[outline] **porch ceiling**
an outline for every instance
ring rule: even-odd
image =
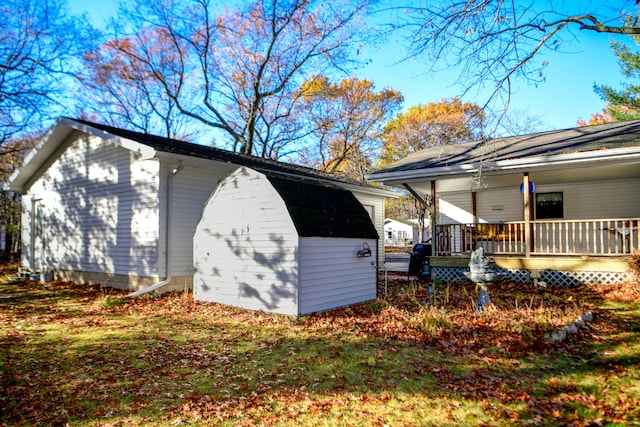
[[[604,165],[566,169],[530,171],[530,178],[536,185],[563,184],[583,182],[640,178],[640,163],[618,163],[612,162]],[[438,192],[468,191],[492,188],[519,187],[523,180],[523,172],[487,172],[465,176],[436,178]],[[422,194],[429,194],[431,190],[431,180],[412,179],[403,181],[410,185],[413,189]],[[386,182],[386,184],[402,188],[402,182]]]

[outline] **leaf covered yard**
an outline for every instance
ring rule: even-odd
[[[494,305],[479,313],[473,310],[476,293],[472,284],[438,285],[432,295],[424,284],[409,287],[406,282],[390,282],[387,297],[382,288],[377,301],[299,318],[246,311],[216,304],[195,301],[188,293],[128,299],[119,291],[62,282],[43,284],[36,282],[10,283],[5,280],[0,286],[0,425],[61,425],[86,426],[155,425],[292,425],[371,425],[634,425],[640,418],[640,289],[628,284],[595,287],[535,289],[532,285],[504,282],[489,289]],[[545,336],[574,322],[579,315],[590,312],[594,317],[561,341],[551,341]]]

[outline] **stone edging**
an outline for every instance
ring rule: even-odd
[[[593,313],[589,311],[579,316],[574,322],[573,322],[560,329],[545,335],[545,339],[554,342],[560,342],[566,339],[569,334],[577,333],[580,328],[584,327],[586,323],[593,320]]]

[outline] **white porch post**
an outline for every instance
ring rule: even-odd
[[[530,259],[531,253],[531,226],[530,228],[531,220],[530,210],[531,204],[531,195],[529,190],[530,186],[529,173],[525,172],[523,176],[523,180],[524,222],[525,257]]]
[[[432,200],[431,211],[431,238],[432,252],[435,256],[437,249],[437,237],[436,230],[437,220],[439,213],[439,205],[437,197],[436,186],[436,180],[431,181],[431,196]]]

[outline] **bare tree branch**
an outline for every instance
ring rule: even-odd
[[[632,0],[610,5],[605,2],[599,6],[592,2],[533,1],[499,0],[447,0],[423,8],[410,6],[402,8],[405,18],[392,26],[409,32],[407,43],[409,47],[408,57],[422,57],[430,64],[430,70],[455,66],[460,67],[459,81],[467,91],[471,89],[488,89],[490,93],[482,108],[486,108],[502,98],[504,108],[508,107],[513,80],[519,78],[538,83],[544,80],[544,71],[547,64],[543,59],[545,52],[561,50],[569,40],[579,37],[571,29],[609,34],[635,35],[640,34],[638,24],[638,3]],[[566,5],[574,9],[565,10]]]

